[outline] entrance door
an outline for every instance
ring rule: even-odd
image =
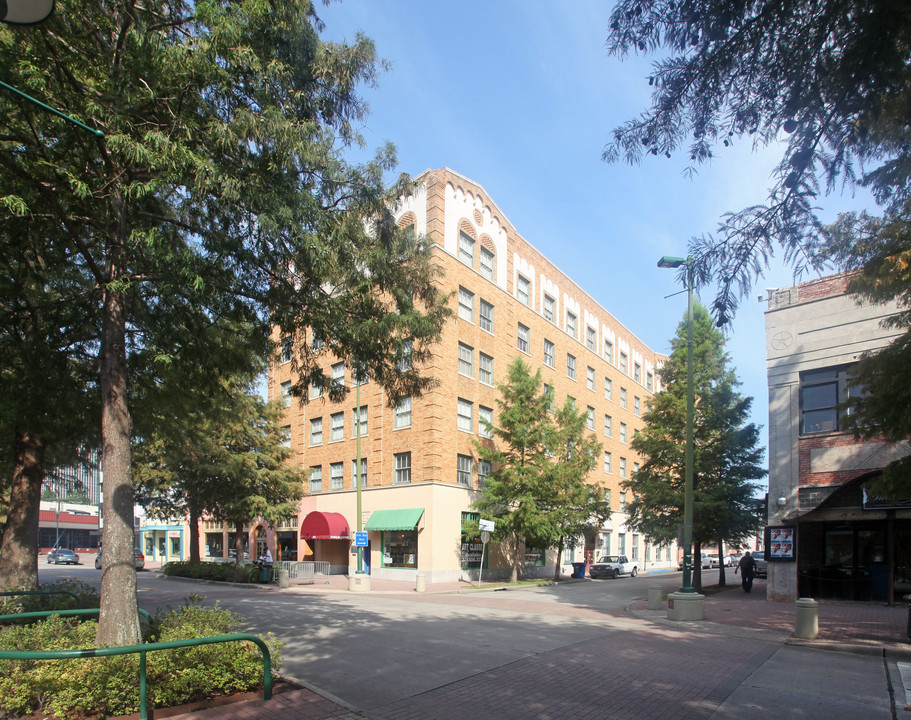
[[[368,540],[368,544],[366,548],[363,548],[363,567],[364,573],[369,575],[371,572],[370,568],[371,546],[371,542],[372,541]]]

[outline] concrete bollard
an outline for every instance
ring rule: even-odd
[[[288,588],[290,584],[289,575],[289,571],[285,569],[280,569],[278,572],[278,583],[280,588]]]
[[[662,589],[660,585],[652,585],[648,587],[648,610],[661,610],[662,608],[661,591]]]
[[[798,598],[795,603],[796,609],[796,620],[795,637],[802,639],[815,639],[818,634],[818,602],[811,598]]]
[[[426,579],[424,573],[416,573],[416,586],[415,588],[416,592],[425,592],[426,588]]]

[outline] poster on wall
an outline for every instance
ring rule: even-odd
[[[766,559],[769,561],[796,561],[797,528],[794,526],[770,526],[766,528],[765,537]]]

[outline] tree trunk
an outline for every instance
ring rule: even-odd
[[[197,563],[201,562],[200,553],[200,531],[199,526],[201,513],[192,502],[189,509],[189,532],[190,554],[190,562]]]
[[[518,572],[520,557],[524,557],[524,552],[522,552],[524,544],[522,538],[517,534],[515,534],[514,552],[513,562],[510,579],[510,582],[515,583],[518,579]]]
[[[719,587],[726,587],[726,567],[724,561],[724,542],[722,538],[719,538],[717,542],[719,562]]]
[[[238,582],[245,580],[245,562],[243,558],[243,552],[244,540],[243,536],[244,530],[244,523],[239,521],[235,523],[235,580]]]
[[[34,588],[38,586],[38,571],[37,566],[40,495],[44,472],[44,461],[46,445],[42,437],[30,432],[17,432],[14,441],[14,462],[11,491],[6,524],[0,548],[0,588]]]
[[[136,574],[134,560],[134,495],[131,476],[130,459],[131,422],[127,399],[126,332],[126,312],[124,292],[107,285],[104,294],[100,364],[100,382],[102,402],[102,428],[103,506],[101,606],[96,641],[100,647],[140,643]],[[115,271],[107,277],[119,277]]]
[[[561,537],[557,550],[557,554],[555,571],[554,580],[559,582],[560,578],[560,570],[562,563],[563,546],[564,542],[564,538]]]

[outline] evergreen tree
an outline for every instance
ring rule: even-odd
[[[550,491],[550,461],[547,456],[550,429],[548,419],[549,397],[542,393],[542,382],[540,370],[533,376],[521,357],[517,356],[507,369],[507,381],[499,386],[497,424],[492,428],[494,437],[501,442],[490,445],[474,443],[479,457],[491,463],[492,469],[486,480],[475,506],[483,515],[496,520],[495,539],[513,542],[511,581],[517,581],[519,566],[523,563],[526,544],[549,546],[555,536],[555,530],[547,511],[546,499]]]
[[[693,523],[694,557],[700,557],[701,544],[717,542],[721,553],[724,541],[738,541],[755,532],[761,524],[753,496],[766,472],[761,465],[762,452],[758,445],[759,429],[752,423],[746,424],[752,399],[740,396],[736,389],[739,384],[724,347],[725,341],[704,307],[697,303],[694,309],[694,514]],[[643,418],[645,426],[630,444],[644,460],[639,469],[622,486],[633,493],[633,500],[627,504],[627,525],[660,542],[670,542],[676,538],[684,517],[685,477],[685,440],[687,417],[687,323],[685,318],[678,327],[669,359],[658,372],[664,388],[654,396]],[[701,563],[695,563],[693,585],[701,588]]]
[[[560,567],[559,555],[565,542],[575,542],[579,535],[593,532],[609,515],[602,486],[586,483],[586,478],[597,462],[602,446],[585,430],[586,414],[576,410],[568,397],[561,410],[551,412],[552,395],[543,392],[540,369],[533,375],[521,357],[516,357],[507,369],[507,382],[498,386],[499,391],[497,423],[492,429],[496,442],[487,444],[475,442],[475,447],[481,459],[490,462],[493,468],[474,507],[487,516],[496,519],[495,538],[513,541],[512,581],[516,581],[526,546],[542,549],[558,548],[557,575]]]
[[[615,128],[603,158],[638,163],[650,154],[670,157],[683,150],[693,170],[728,145],[746,138],[757,148],[788,138],[766,203],[724,215],[716,231],[690,241],[698,279],[715,278],[719,291],[711,307],[718,320],[726,320],[764,269],[777,246],[797,268],[822,265],[827,256],[819,253],[832,239],[816,215],[818,193],[857,183],[870,188],[883,209],[882,223],[898,228],[908,242],[911,154],[907,120],[911,98],[911,4],[898,0],[804,0],[800,2],[733,3],[728,0],[622,0],[612,9],[608,50],[618,56],[666,49],[670,55],[655,62],[648,83],[653,88],[651,107],[639,117]]]
[[[553,495],[548,513],[555,527],[557,539],[553,546],[557,549],[555,580],[559,580],[562,563],[562,553],[565,546],[575,547],[580,537],[591,538],[610,516],[610,505],[605,499],[606,490],[600,483],[587,481],[588,476],[596,467],[603,448],[593,433],[586,430],[587,416],[586,411],[577,411],[572,401],[568,397],[563,406],[554,414],[549,441],[552,477],[551,484]]]
[[[132,525],[134,499],[130,454],[132,420],[129,374],[135,361],[145,368],[190,362],[216,376],[233,369],[227,360],[245,354],[207,345],[202,328],[216,324],[250,328],[233,345],[264,351],[274,325],[282,336],[301,337],[308,326],[325,342],[317,353],[305,342],[293,360],[302,385],[327,383],[320,370],[322,354],[358,358],[391,397],[417,395],[432,381],[420,371],[447,315],[425,239],[398,230],[389,208],[410,186],[406,179],[387,191],[381,177],[395,162],[392,147],[383,148],[370,163],[353,167],[341,158],[345,146],[362,142],[355,129],[367,112],[356,87],[376,81],[378,66],[373,43],[359,35],[351,45],[324,43],[319,36],[321,24],[311,3],[156,0],[139,5],[102,0],[59,0],[52,19],[26,32],[0,25],[0,73],[5,81],[104,133],[96,136],[11,94],[0,94],[0,166],[0,204],[26,231],[59,251],[44,269],[51,277],[76,277],[59,301],[81,311],[93,329],[75,341],[95,343],[105,483],[104,567],[97,642],[110,645],[139,641]],[[396,373],[396,361],[404,346],[411,347],[412,371]],[[345,395],[345,388],[330,388],[333,400]],[[41,467],[29,446],[26,461]]]

